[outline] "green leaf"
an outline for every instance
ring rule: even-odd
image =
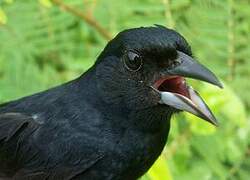
[[[7,17],[3,9],[0,7],[0,24],[6,24],[7,22]]]
[[[163,180],[161,179],[167,180],[171,180],[173,179],[168,166],[166,159],[162,156],[160,156],[155,163],[148,172],[147,174],[149,178],[150,177],[151,180]]]
[[[222,90],[207,84],[203,84],[198,90],[201,95],[205,101],[214,113],[218,120],[220,125],[220,120],[226,119],[227,122],[231,122],[238,126],[242,127],[246,126],[246,111],[243,103],[235,93],[224,83],[224,89],[222,89]],[[216,132],[216,127],[215,127],[207,122],[191,114],[187,113],[185,113],[186,118],[190,123],[190,127],[192,131],[193,132],[197,134],[203,135],[207,135],[212,134]],[[232,107],[237,107],[237,111],[232,111]],[[221,121],[222,125],[223,121]]]
[[[41,4],[42,5],[47,8],[53,7],[52,6],[52,4],[50,0],[39,0],[39,1]]]

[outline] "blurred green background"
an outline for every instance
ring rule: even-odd
[[[190,44],[196,57],[204,64],[215,72],[223,81],[225,88],[221,90],[204,83],[191,82],[204,98],[212,109],[220,122],[220,126],[216,128],[187,113],[176,115],[173,120],[169,140],[165,149],[161,156],[147,174],[141,179],[148,180],[228,180],[234,179],[245,180],[250,178],[250,125],[249,120],[250,98],[250,45],[250,0],[131,0],[51,0],[0,0],[0,103],[37,92],[57,85],[77,77],[90,67],[109,39],[123,29],[142,26],[151,26],[155,24],[161,24],[175,29],[186,37]]]

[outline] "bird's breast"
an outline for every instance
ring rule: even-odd
[[[114,150],[115,157],[113,163],[114,167],[118,168],[121,167],[120,171],[122,177],[127,177],[124,179],[135,179],[141,176],[150,168],[161,153],[165,145],[167,138],[169,128],[155,133],[146,133],[137,131],[132,129],[128,129],[124,134],[124,135],[117,144]]]

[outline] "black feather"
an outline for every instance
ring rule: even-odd
[[[170,124],[170,118],[175,110],[167,106],[158,105],[159,97],[149,86],[160,72],[159,61],[165,61],[169,63],[162,63],[167,67],[176,56],[176,49],[190,55],[191,50],[185,39],[175,31],[157,25],[157,27],[144,27],[127,30],[120,33],[106,46],[93,67],[80,77],[70,82],[43,92],[4,104],[0,108],[0,178],[24,180],[28,179],[45,180],[61,179],[114,180],[136,179],[143,175],[151,166],[160,154],[167,140]],[[124,66],[123,58],[128,50],[135,50],[143,59],[143,66],[139,71],[135,72],[128,71]]]

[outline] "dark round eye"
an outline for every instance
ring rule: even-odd
[[[128,51],[126,56],[124,58],[124,63],[127,69],[131,71],[137,71],[141,68],[142,64],[142,60],[141,56],[136,53],[132,51]]]

